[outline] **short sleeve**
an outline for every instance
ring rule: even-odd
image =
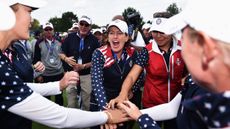
[[[149,51],[145,48],[143,48],[139,53],[138,51],[137,57],[134,63],[144,68],[147,64],[149,59],[148,52]]]

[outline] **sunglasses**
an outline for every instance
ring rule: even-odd
[[[50,28],[47,28],[43,30],[47,31],[52,31],[54,29]]]
[[[86,23],[80,23],[80,27],[81,26],[89,27],[90,25]]]

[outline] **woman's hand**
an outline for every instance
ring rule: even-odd
[[[110,102],[108,104],[108,108],[115,109],[116,104],[121,103],[126,100],[128,100],[128,95],[124,94],[121,94],[114,99],[110,100]]]
[[[142,114],[136,105],[132,103],[129,101],[125,101],[123,102],[118,104],[118,107],[126,112],[132,119],[137,120]]]

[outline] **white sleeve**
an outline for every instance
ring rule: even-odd
[[[13,113],[24,117],[37,122],[51,127],[58,128],[83,128],[98,125],[105,124],[108,118],[107,115],[103,112],[90,112],[72,108],[66,108],[62,106],[60,106],[49,100],[34,92],[34,93],[21,102],[14,105],[7,110]]]
[[[178,93],[174,98],[174,99],[167,103],[155,106],[154,107],[141,110],[141,111],[143,114],[147,114],[152,118],[157,121],[169,120],[170,119],[176,118],[178,111],[181,101],[182,96],[181,93]]]
[[[62,92],[60,90],[59,81],[55,81],[57,82],[40,83],[26,83],[28,87],[29,87],[34,91],[42,95],[43,96],[47,96],[61,94]]]

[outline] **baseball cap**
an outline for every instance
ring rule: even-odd
[[[148,29],[152,26],[150,25],[152,24],[146,23],[142,26],[142,30],[147,29]]]
[[[0,23],[0,28],[1,32],[3,30],[7,30],[11,29],[14,25],[16,21],[15,15],[12,9],[11,9],[7,3],[2,2],[0,5],[0,20],[1,18]]]
[[[101,28],[96,28],[98,29],[93,29],[93,34],[97,33],[95,32],[101,32],[99,33],[103,34],[103,32]]]
[[[11,6],[17,4],[21,4],[32,8],[32,10],[35,10],[39,8],[44,7],[47,3],[47,1],[43,0],[7,0],[9,1],[9,5]]]
[[[73,23],[72,27],[70,28],[78,28],[78,23]]]
[[[108,25],[107,30],[112,26],[116,26],[121,32],[128,34],[128,26],[126,22],[119,19],[117,19],[113,21]]]
[[[228,17],[230,10],[228,2],[230,1],[226,0],[188,0],[187,5],[184,10],[180,13],[170,18],[167,22],[165,26],[167,26],[165,32],[167,34],[171,34],[176,32],[182,29],[186,26],[188,25],[198,31],[201,31],[213,38],[221,41],[230,43],[230,18]]]
[[[43,26],[43,30],[44,29],[49,27],[53,29],[53,27],[52,23],[47,22],[47,24],[46,22]]]
[[[149,32],[153,31],[157,31],[165,33],[164,31],[166,31],[166,27],[168,26],[165,26],[165,24],[168,19],[169,18],[153,18],[153,21],[151,26]]]
[[[79,20],[79,22],[84,21],[91,25],[92,23],[91,19],[90,18],[86,16],[82,16]]]

